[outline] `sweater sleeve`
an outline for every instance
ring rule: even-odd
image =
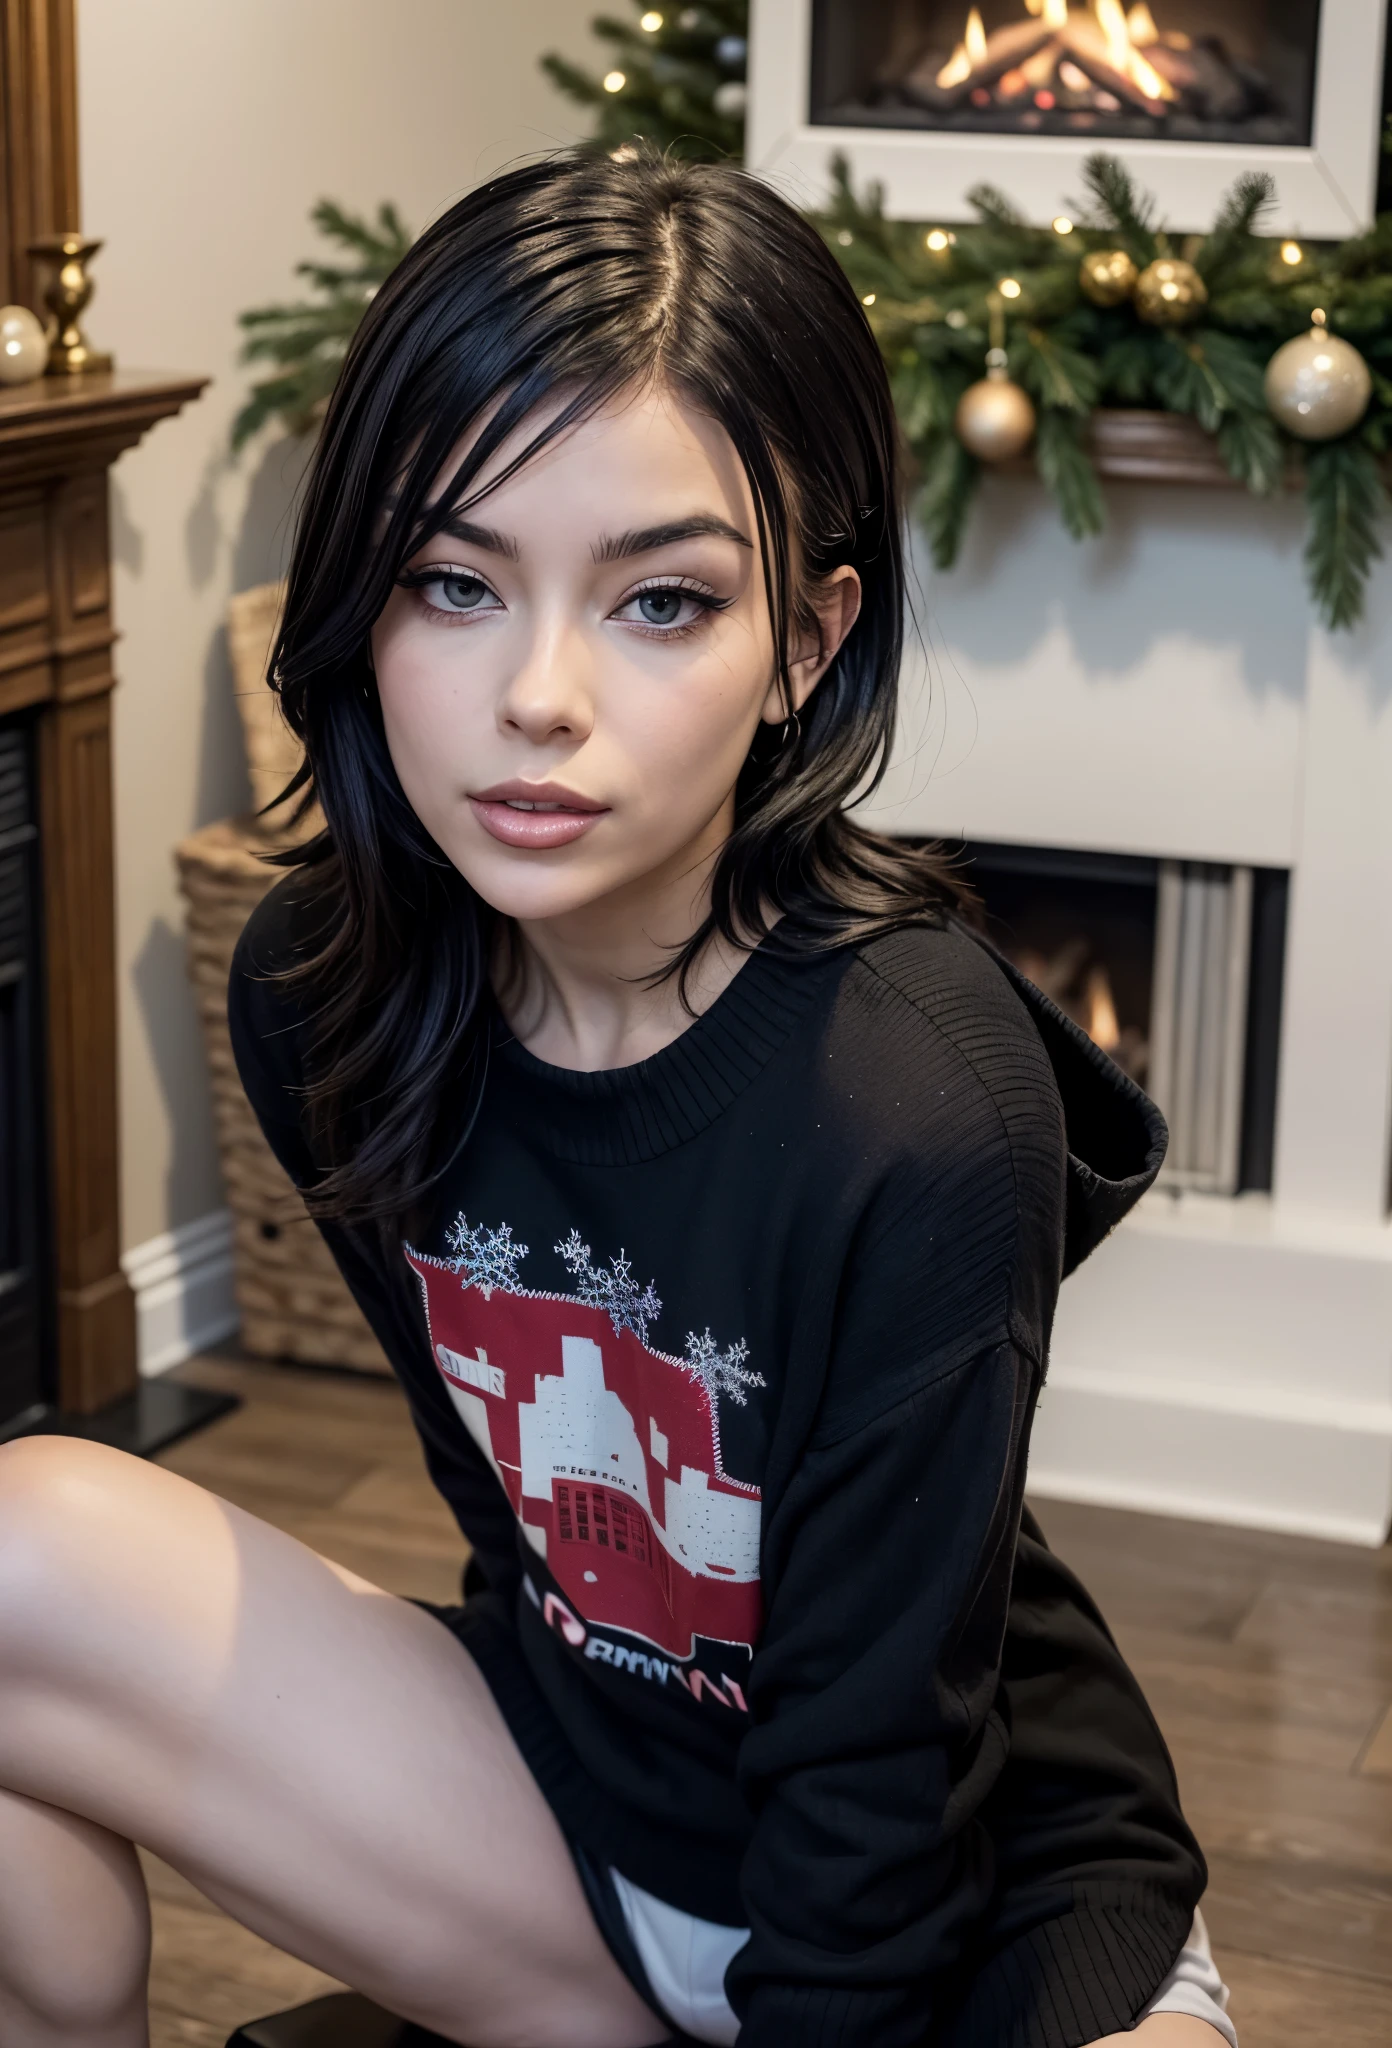
[[[771,2048],[794,2039],[804,2048],[916,2048],[942,2019],[953,1973],[991,1899],[995,1863],[980,1811],[1003,1766],[1008,1741],[995,1701],[1023,1479],[1024,1447],[1039,1370],[1017,1345],[1007,1340],[952,1368],[853,1434],[816,1445],[805,1459],[769,1531],[777,1584],[751,1681],[752,1728],[741,1749],[741,1781],[758,1818],[742,1877],[752,1936],[731,1967],[728,1992],[742,2020],[741,2048]]]
[[[994,1895],[994,1848],[981,1811],[1004,1766],[1009,1741],[998,1690],[1030,1428],[1061,1261],[1064,1149],[1060,1111],[1032,1027],[1004,1004],[969,1044],[915,1021],[912,1069],[893,1047],[905,1020],[895,1003],[876,1037],[881,1053],[845,1082],[859,1117],[887,1099],[897,1120],[868,1131],[864,1154],[888,1162],[860,1207],[843,1254],[815,1420],[767,1497],[762,1561],[767,1620],[750,1675],[751,1726],[741,1750],[739,1775],[756,1823],[741,1880],[752,1936],[726,1977],[744,2048],[916,2048],[941,2032],[960,1993],[960,1970]]]
[[[404,1259],[390,1265],[374,1232],[330,1222],[318,1225],[348,1288],[378,1339],[405,1393],[430,1478],[449,1505],[490,1586],[506,1592],[518,1576],[514,1518],[501,1486],[471,1439],[458,1426],[430,1359],[428,1339]],[[281,883],[253,915],[236,949],[229,983],[228,1014],[232,1046],[242,1084],[270,1148],[294,1185],[304,1192],[319,1176],[303,1124],[302,1024],[275,971],[290,951],[291,883]]]

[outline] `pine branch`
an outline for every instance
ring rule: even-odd
[[[1275,181],[1267,174],[1248,171],[1241,174],[1226,195],[1214,226],[1197,254],[1196,266],[1211,289],[1219,288],[1250,254],[1259,218],[1276,201]]]
[[[277,366],[280,373],[257,382],[233,421],[231,444],[234,454],[265,424],[278,417],[292,434],[304,433],[317,422],[336,381],[350,342],[373,295],[408,250],[412,238],[391,203],[380,205],[375,221],[351,214],[327,198],[316,205],[310,217],[321,233],[357,258],[351,268],[313,259],[296,267],[320,297],[296,303],[268,305],[244,311],[237,320],[244,336],[240,359],[247,364],[265,362]]]
[[[1010,358],[1013,373],[1042,407],[1063,409],[1086,417],[1098,402],[1099,388],[1098,366],[1090,357],[1033,325],[1012,338]]]
[[[581,104],[590,105],[602,105],[606,96],[602,83],[555,53],[547,53],[540,60],[540,68],[547,75],[563,94]]]
[[[945,434],[933,447],[924,464],[923,480],[916,507],[918,518],[928,540],[933,563],[940,571],[950,568],[958,557],[968,515],[980,479],[980,465],[954,433]]]
[[[1283,487],[1286,465],[1285,445],[1270,417],[1234,412],[1226,415],[1219,427],[1217,437],[1218,450],[1230,475],[1256,496],[1273,496]]]
[[[1309,533],[1304,557],[1315,602],[1327,626],[1335,630],[1352,626],[1362,614],[1364,588],[1373,563],[1383,554],[1379,528],[1387,512],[1387,497],[1376,456],[1352,437],[1309,447],[1304,456]]]
[[[1139,193],[1134,181],[1117,158],[1097,152],[1086,159],[1083,168],[1084,180],[1094,206],[1085,210],[1096,225],[1112,231],[1138,263],[1148,263],[1156,255],[1156,235],[1153,227],[1154,201]]]
[[[1085,422],[1074,412],[1047,406],[1038,415],[1035,445],[1035,462],[1040,477],[1056,499],[1067,530],[1076,540],[1100,534],[1105,524],[1105,506],[1097,474],[1084,443]]]

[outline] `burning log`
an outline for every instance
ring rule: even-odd
[[[1125,9],[1121,0],[1091,0],[1087,7],[1070,7],[1067,0],[1024,0],[1028,18],[987,31],[977,6],[970,7],[960,42],[948,53],[939,46],[920,49],[907,68],[881,80],[881,93],[939,115],[1030,107],[1041,112],[1128,112],[1162,120],[1171,111],[1221,122],[1235,121],[1270,104],[1268,90],[1228,56],[1219,39],[1161,32],[1145,0]]]
[[[934,111],[947,111],[960,105],[975,90],[988,89],[1007,73],[1058,40],[1047,24],[1028,21],[997,29],[988,36],[982,27],[978,10],[971,9],[964,38],[950,58],[939,52],[925,53],[902,83],[906,95]]]

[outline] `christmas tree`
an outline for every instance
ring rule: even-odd
[[[562,92],[599,113],[592,146],[610,152],[641,139],[658,148],[680,154],[741,159],[743,151],[746,84],[748,0],[702,0],[696,5],[643,6],[635,0],[636,23],[602,15],[591,23],[593,33],[609,47],[612,62],[603,76],[596,76],[551,53],[542,59],[542,67]]]

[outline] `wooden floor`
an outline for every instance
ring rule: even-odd
[[[1036,1507],[1051,1542],[1090,1585],[1145,1686],[1176,1759],[1187,1811],[1209,1858],[1212,1885],[1204,1906],[1244,2048],[1387,2048],[1392,2038],[1392,1550],[1370,1551],[1043,1501]],[[185,1376],[242,1393],[243,1409],[167,1454],[161,1462],[270,1520],[388,1589],[441,1599],[455,1598],[463,1547],[449,1517],[429,1486],[396,1389],[367,1379],[205,1359],[181,1370]],[[327,1979],[275,1951],[215,1912],[180,1878],[151,1861],[157,1943],[152,1978],[153,2048],[220,2048],[236,2023],[331,1988]]]

